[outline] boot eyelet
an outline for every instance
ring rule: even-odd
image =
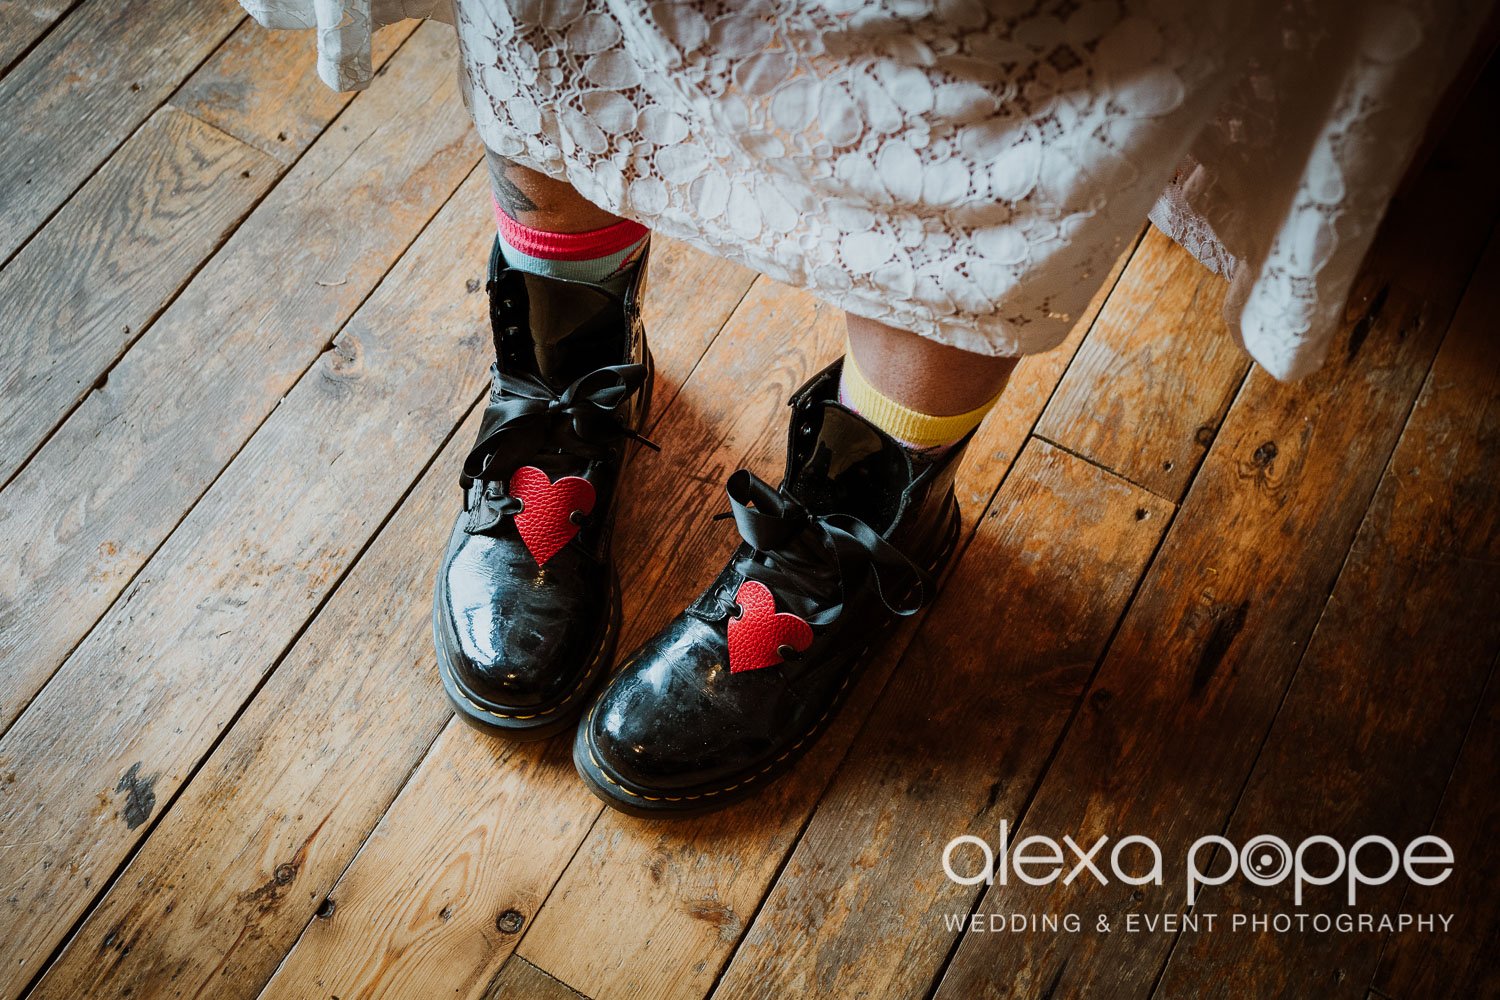
[[[803,423],[798,429],[799,435],[804,438],[810,437],[813,432],[813,428],[811,424]]]
[[[500,499],[503,495],[500,483],[486,483],[484,490],[484,497],[488,500],[494,501]]]
[[[787,644],[782,644],[777,647],[777,652],[783,661],[788,662],[795,662],[802,659],[802,654],[793,647]]]
[[[588,515],[581,510],[575,510],[569,513],[569,521],[573,524],[580,527],[584,527],[588,525],[589,521]]]
[[[729,603],[729,617],[734,618],[742,618],[744,614],[743,607],[737,603]]]

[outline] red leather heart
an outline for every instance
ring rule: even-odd
[[[517,532],[539,566],[543,565],[577,534],[580,527],[571,520],[573,512],[591,513],[597,497],[591,483],[580,477],[566,476],[553,483],[543,471],[533,467],[521,467],[514,472],[509,481],[509,493],[523,502],[523,509],[513,519]]]
[[[796,615],[776,612],[774,598],[769,589],[757,581],[745,580],[735,593],[735,602],[741,607],[741,616],[730,619],[728,625],[729,656],[731,674],[783,663],[779,648],[784,644],[799,652],[805,651],[815,638],[809,624]]]

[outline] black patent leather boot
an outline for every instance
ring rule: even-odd
[[[952,480],[967,438],[936,462],[918,465],[898,442],[837,402],[838,362],[812,379],[792,399],[793,414],[785,479],[778,490],[741,469],[726,487],[742,542],[718,577],[692,604],[625,662],[594,703],[575,737],[574,762],[587,785],[608,804],[637,816],[700,814],[748,796],[791,767],[823,731],[894,624],[920,606],[955,547],[960,527]]]
[[[544,277],[506,268],[497,243],[491,258],[488,288],[497,362],[491,371],[492,387],[476,444],[466,459],[460,480],[464,500],[438,573],[433,616],[437,660],[444,688],[463,719],[489,732],[521,740],[545,738],[571,725],[606,672],[619,629],[619,594],[609,551],[616,491],[633,440],[638,440],[649,404],[651,364],[638,309],[646,267],[644,258],[623,300],[597,285]]]

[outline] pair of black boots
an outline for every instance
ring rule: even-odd
[[[610,675],[620,624],[619,586],[610,547],[618,484],[649,409],[652,365],[639,310],[646,261],[622,300],[598,286],[506,269],[497,244],[491,258],[488,287],[497,361],[481,430],[460,477],[464,503],[438,573],[434,608],[435,643],[442,682],[461,717],[487,731],[518,740],[545,739],[584,719],[575,734],[574,761],[587,786],[608,804],[638,816],[705,813],[751,794],[794,763],[826,726],[885,632],[924,600],[958,540],[959,520],[951,483],[962,444],[934,463],[916,463],[900,444],[837,402],[839,362],[819,373],[793,396],[786,473],[778,489],[742,469],[727,481],[731,513],[742,541],[716,579],[696,600]]]

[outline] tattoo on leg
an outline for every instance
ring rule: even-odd
[[[539,208],[529,196],[506,175],[506,171],[513,166],[512,162],[492,152],[487,152],[486,157],[493,191],[503,210],[512,218],[517,218],[520,213],[537,211]]]

